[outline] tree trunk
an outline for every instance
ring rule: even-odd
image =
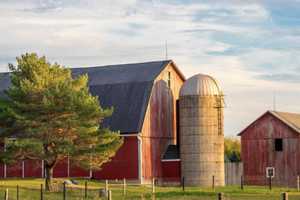
[[[51,166],[46,164],[45,167],[45,187],[46,191],[53,191],[53,170],[54,166]]]

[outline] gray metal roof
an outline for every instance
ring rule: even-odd
[[[179,146],[177,145],[169,145],[167,148],[167,149],[162,158],[162,160],[175,160],[180,159]]]
[[[199,74],[195,75],[186,80],[182,87],[180,91],[180,96],[198,95],[201,96],[207,96],[222,95],[222,91],[220,89],[216,80],[212,77],[208,75],[202,74]]]
[[[93,85],[116,84],[121,83],[138,82],[142,82],[153,81],[156,77],[162,70],[171,60],[167,60],[165,61],[160,61],[140,63],[115,65],[101,66],[81,68],[73,68],[72,71],[74,75],[82,74],[87,73],[89,76],[89,85]]]
[[[168,60],[164,61],[160,61],[141,63],[102,66],[79,68],[72,68],[72,72],[75,77],[81,74],[88,74],[89,80],[90,92],[94,95],[99,96],[100,103],[103,108],[114,106],[114,112],[112,116],[103,120],[103,126],[115,131],[119,131],[123,134],[130,133],[139,133],[141,130],[154,80],[167,65],[172,61]],[[0,92],[2,92],[9,87],[10,84],[9,73],[2,73],[0,80]]]

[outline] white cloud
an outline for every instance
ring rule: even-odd
[[[25,0],[21,2],[17,0],[4,1],[0,1],[0,65],[6,66],[6,62],[11,62],[14,57],[28,51],[32,51],[47,55],[52,60],[70,66],[85,66],[153,60],[160,60],[165,58],[164,42],[168,39],[169,54],[187,76],[197,73],[207,73],[213,75],[219,80],[226,95],[228,107],[226,111],[226,134],[234,134],[263,111],[270,108],[273,90],[277,90],[281,100],[280,106],[288,111],[297,110],[296,94],[299,84],[286,81],[280,82],[258,79],[259,75],[271,72],[278,73],[288,72],[293,73],[297,69],[300,62],[297,56],[299,52],[298,34],[300,29],[295,27],[279,27],[274,23],[270,12],[261,1],[196,1],[188,3],[159,0],[58,0]],[[268,63],[272,64],[273,70],[266,67]],[[3,66],[2,71],[7,69]]]

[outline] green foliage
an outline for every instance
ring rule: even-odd
[[[240,162],[241,160],[241,147],[240,140],[236,138],[228,138],[228,137],[224,139],[224,145],[225,157],[225,161],[232,162]]]
[[[0,138],[6,141],[6,153],[1,153],[0,157],[3,162],[12,163],[18,160],[29,159],[42,159],[49,168],[53,168],[57,162],[68,157],[78,165],[86,168],[97,169],[104,163],[110,160],[122,143],[119,133],[100,127],[102,120],[112,114],[113,109],[103,109],[100,105],[98,97],[91,95],[88,88],[88,76],[84,75],[73,78],[71,74],[71,70],[57,64],[51,64],[47,62],[45,57],[38,57],[35,53],[23,55],[17,59],[17,65],[8,64],[11,71],[11,87],[5,92],[6,96],[0,99],[0,123],[1,131]],[[5,138],[16,138],[8,140]]]

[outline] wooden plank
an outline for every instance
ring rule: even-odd
[[[240,185],[241,177],[243,174],[243,164],[240,162],[232,163],[234,162],[225,162],[225,181],[226,185]]]

